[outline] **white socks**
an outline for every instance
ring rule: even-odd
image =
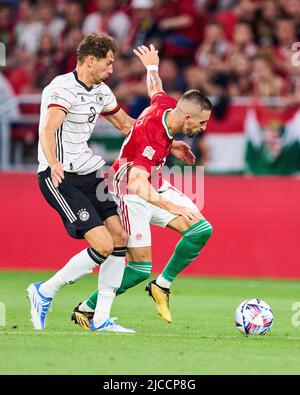
[[[79,311],[84,312],[92,312],[93,314],[94,310],[95,309],[90,308],[87,304],[86,301],[85,301],[81,303],[79,307]]]
[[[93,320],[95,327],[99,327],[102,323],[110,317],[110,312],[113,301],[116,295],[116,290],[120,287],[122,280],[125,268],[125,256],[120,256],[110,255],[100,266],[98,281],[98,296],[97,303]]]
[[[85,249],[70,259],[68,263],[52,277],[47,281],[41,284],[40,291],[44,296],[53,298],[59,289],[66,284],[71,284],[86,275],[89,274],[98,266]]]
[[[116,295],[116,290],[120,287],[125,269],[125,253],[123,253],[124,256],[111,255],[106,259],[99,254],[97,259],[101,259],[105,260],[100,265],[98,281],[98,297],[94,317],[94,321],[95,327],[99,327],[102,323],[110,317],[110,312],[113,301]],[[52,277],[47,281],[41,284],[40,291],[44,296],[53,298],[58,290],[66,284],[71,284],[78,280],[84,276],[91,273],[93,269],[99,266],[91,256],[96,252],[93,250],[88,252],[87,248],[70,259],[68,263]],[[121,255],[118,250],[116,254]],[[91,309],[83,309],[87,311]]]
[[[171,282],[170,282],[162,277],[162,275],[160,274],[155,281],[156,281],[156,284],[161,287],[169,289],[171,285]]]

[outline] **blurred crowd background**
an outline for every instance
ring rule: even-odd
[[[123,108],[133,117],[137,117],[149,103],[145,82],[145,70],[138,58],[133,55],[132,49],[142,44],[153,43],[159,50],[161,61],[159,71],[165,90],[177,99],[187,89],[197,88],[213,98],[215,121],[225,120],[231,103],[243,103],[258,102],[262,99],[281,98],[281,108],[300,105],[300,66],[295,67],[290,59],[295,53],[292,46],[300,40],[300,0],[130,0],[86,0],[80,1],[56,0],[50,1],[28,0],[0,0],[0,41],[6,45],[6,65],[0,71],[0,103],[15,95],[39,93],[57,75],[72,71],[76,64],[76,48],[85,35],[94,31],[107,33],[116,38],[120,50],[114,64],[114,73],[106,83],[110,86]],[[34,125],[23,127],[19,125],[14,128],[13,139],[21,136],[30,148],[22,160],[33,161],[36,147],[37,129]],[[210,151],[205,135],[192,142],[198,164],[205,164],[209,159]],[[27,104],[19,105],[18,111],[22,113],[39,113],[39,104]]]

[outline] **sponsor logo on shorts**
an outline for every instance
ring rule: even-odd
[[[86,209],[85,208],[80,210],[79,211],[77,214],[79,217],[81,221],[87,221],[89,219],[90,215]]]
[[[155,150],[150,146],[146,146],[142,154],[142,156],[143,156],[149,159],[149,160],[153,160],[152,159],[155,153]]]
[[[142,240],[143,236],[143,234],[139,233],[136,234],[136,239],[138,240]]]

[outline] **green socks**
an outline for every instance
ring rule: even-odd
[[[152,263],[153,262],[135,262],[129,261],[125,269],[124,275],[120,287],[117,291],[116,294],[118,295],[123,293],[128,289],[132,287],[149,278],[151,273]]]
[[[207,242],[212,233],[212,227],[209,222],[205,220],[202,220],[192,226],[182,233],[182,237],[176,246],[173,254],[163,271],[161,275],[163,278],[169,282],[172,282],[176,276],[198,256],[201,250]]]

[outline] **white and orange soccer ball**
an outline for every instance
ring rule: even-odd
[[[269,305],[260,299],[253,298],[244,301],[240,304],[236,310],[235,315],[235,321],[237,328],[242,334],[247,335],[263,335],[269,331],[273,323],[273,313]]]

